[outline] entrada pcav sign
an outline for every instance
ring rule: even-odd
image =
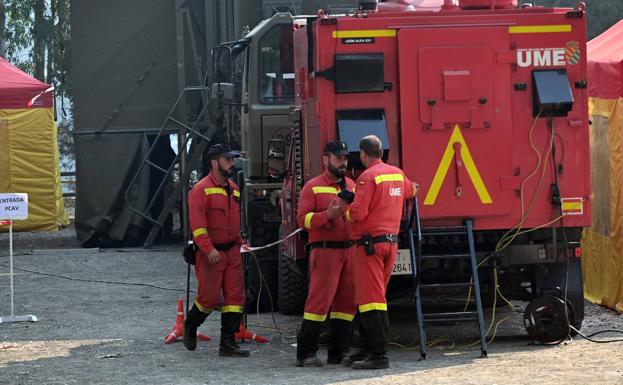
[[[518,66],[526,68],[529,67],[557,67],[569,65],[577,65],[580,61],[581,55],[579,43],[576,41],[571,41],[566,44],[566,47],[552,48],[537,48],[517,49],[517,62]]]

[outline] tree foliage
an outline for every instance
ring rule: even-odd
[[[61,151],[61,156],[65,161],[70,163],[73,158],[73,123],[65,105],[71,103],[72,98],[70,86],[71,53],[70,48],[70,0],[0,0],[0,56],[4,56],[9,61],[34,77],[55,87],[56,105],[61,117],[59,124],[59,147]]]
[[[602,33],[623,18],[623,0],[583,0],[587,7],[587,34],[588,39],[592,39]],[[580,1],[578,0],[536,0],[531,2],[536,5],[575,8]],[[529,2],[531,1],[520,1],[523,2]]]
[[[6,50],[5,55],[8,60],[26,72],[42,81],[50,83],[55,86],[57,94],[64,93],[69,89],[70,57],[69,45],[70,41],[69,0],[0,0],[0,11],[4,10],[4,26],[0,18],[0,37],[4,36]]]

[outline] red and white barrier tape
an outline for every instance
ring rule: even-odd
[[[298,228],[298,229],[281,239],[271,243],[263,246],[251,247],[245,244],[241,245],[240,250],[241,253],[246,253],[260,250],[264,249],[269,248],[276,245],[281,243],[290,238],[298,233],[303,230],[302,228]]]

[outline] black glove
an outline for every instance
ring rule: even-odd
[[[195,263],[195,246],[193,241],[189,241],[187,245],[184,246],[183,253],[183,257],[185,262],[190,265],[194,265]]]
[[[337,196],[345,201],[350,204],[353,202],[355,197],[355,193],[351,191],[343,189],[338,192]]]

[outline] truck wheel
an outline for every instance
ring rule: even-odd
[[[282,313],[288,315],[295,315],[303,312],[308,289],[307,266],[307,260],[302,261],[298,261],[285,254],[283,243],[279,249],[278,264],[279,268],[278,283],[278,301],[279,307]],[[281,226],[279,232],[281,238],[283,234],[283,230]]]

